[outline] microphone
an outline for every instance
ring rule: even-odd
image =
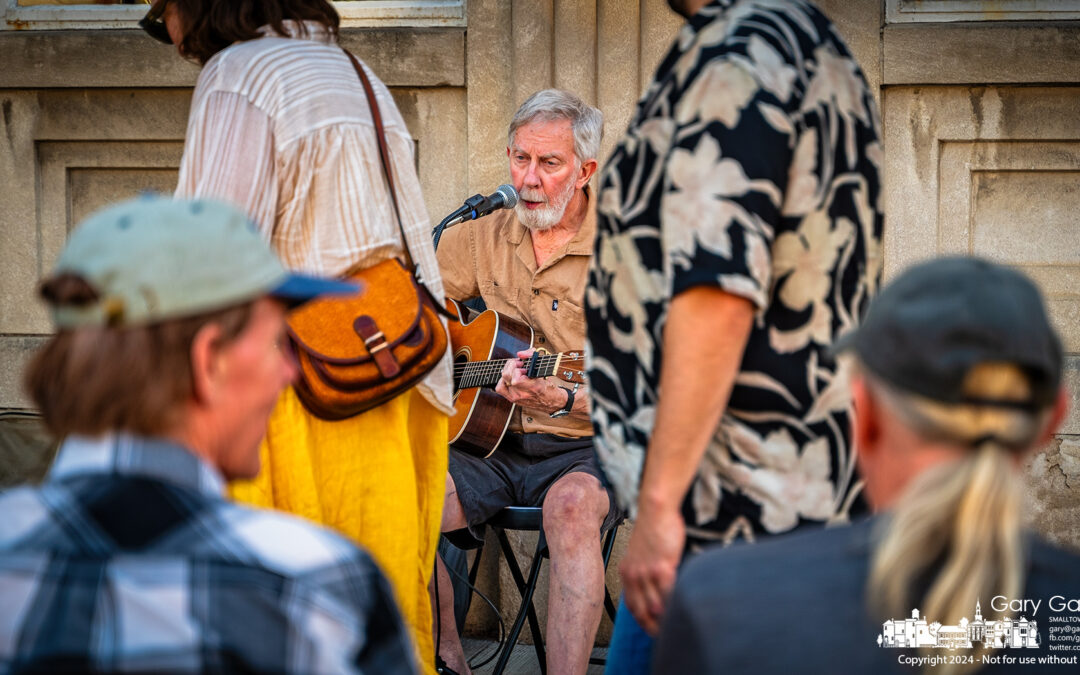
[[[434,247],[436,250],[442,233],[446,228],[466,221],[479,218],[501,209],[513,208],[518,204],[519,198],[517,191],[512,185],[502,184],[492,194],[485,196],[477,194],[465,200],[464,204],[445,218],[433,231]]]
[[[460,215],[459,223],[485,216],[497,210],[514,208],[519,200],[518,193],[512,185],[504,184],[498,187],[495,192],[485,197],[478,194],[466,200],[464,205],[455,214]]]

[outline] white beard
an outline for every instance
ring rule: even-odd
[[[522,224],[531,231],[548,231],[561,221],[569,204],[575,192],[575,182],[570,180],[565,191],[555,196],[551,201],[547,201],[542,191],[538,190],[521,189],[519,202],[515,207],[515,213]],[[529,209],[524,205],[524,201],[547,202],[545,206],[535,209]]]

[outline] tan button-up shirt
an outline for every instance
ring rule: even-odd
[[[487,307],[530,325],[538,335],[533,345],[553,353],[571,351],[583,352],[585,341],[585,321],[583,307],[584,288],[596,229],[595,209],[587,190],[589,200],[584,221],[576,235],[538,267],[533,250],[531,234],[518,220],[512,210],[503,210],[447,230],[440,241],[437,256],[447,297],[461,300],[480,296]],[[566,417],[551,419],[548,412],[517,406],[511,421],[509,430],[528,433],[540,432],[572,437],[592,436],[591,422]],[[580,387],[576,396],[586,395],[585,387]],[[584,362],[579,362],[576,367],[584,370]]]

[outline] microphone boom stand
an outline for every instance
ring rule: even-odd
[[[466,220],[476,219],[478,215],[476,208],[482,204],[486,198],[483,195],[477,194],[467,199],[466,198],[464,205],[450,214],[445,218],[434,228],[432,233],[434,250],[437,250],[443,231],[447,228],[460,223]]]

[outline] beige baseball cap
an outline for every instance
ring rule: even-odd
[[[156,196],[145,196],[105,208],[86,219],[71,233],[52,274],[72,273],[86,280],[97,292],[98,300],[77,306],[53,306],[53,319],[56,327],[65,329],[83,326],[133,326],[196,315],[240,304],[267,295],[295,305],[325,294],[347,294],[359,292],[359,285],[287,272],[251,222],[237,207],[213,200],[185,200]]]

